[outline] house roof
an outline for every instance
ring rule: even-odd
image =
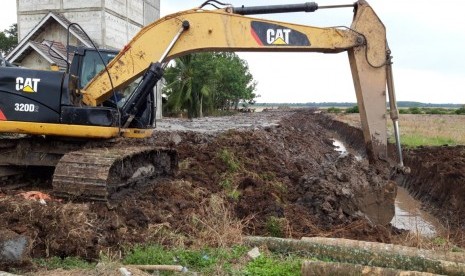
[[[73,25],[69,28],[72,23],[68,20],[62,15],[53,12],[49,12],[17,45],[5,58],[10,62],[16,62],[24,57],[25,48],[31,48],[35,49],[33,45],[38,46],[35,48],[40,48],[38,45],[29,43],[35,40],[43,32],[48,28],[46,27],[54,21],[57,22],[65,28],[65,29],[70,29],[70,33],[75,37],[83,44],[87,47],[92,47],[92,41],[75,25]]]
[[[63,53],[61,48],[65,48],[60,42],[59,44],[62,46],[58,47],[56,45],[57,43],[52,43],[45,41],[42,43],[31,41],[24,48],[26,53],[34,50],[43,57],[50,63],[54,63],[60,67],[65,68],[67,67],[66,58],[66,49]]]

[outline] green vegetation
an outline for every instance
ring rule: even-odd
[[[254,100],[257,96],[254,92],[256,84],[249,70],[246,62],[233,53],[199,53],[185,56],[176,59],[175,64],[167,69],[165,73],[166,85],[164,92],[167,97],[167,103],[163,105],[165,114],[178,114],[187,110],[188,118],[201,117],[205,114],[213,114],[218,110],[223,110],[238,109],[240,103],[253,104]]]
[[[282,259],[274,257],[264,257],[262,256],[249,263],[245,269],[245,275],[249,275],[260,276],[258,275],[268,276],[277,275],[275,276],[297,275],[301,275],[301,270],[302,260],[297,258],[292,258]]]
[[[332,113],[339,114],[343,112],[343,109],[335,107],[331,107],[327,109],[328,114],[329,113]]]
[[[402,114],[435,114],[439,115],[452,114],[462,114],[458,111],[461,109],[455,110],[457,109],[439,108],[440,107],[434,108],[433,108],[409,107],[411,108],[399,109],[399,113]],[[464,112],[465,114],[465,110],[464,108]]]
[[[345,108],[333,107],[329,107],[327,110],[328,113],[332,113],[336,114],[347,113],[351,114],[354,113],[359,113],[359,109],[357,105],[344,109]]]
[[[345,111],[345,113],[359,113],[359,108],[357,104],[356,106],[350,107],[352,108],[347,108]]]
[[[17,25],[18,24],[14,24],[9,27],[9,29],[5,30],[2,32],[0,32],[0,53],[4,55],[5,55],[11,51],[18,44]]]
[[[249,260],[246,256],[247,251],[251,249],[241,246],[237,246],[226,249],[212,249],[210,248],[197,250],[181,249],[165,249],[158,245],[151,245],[147,246],[137,246],[130,250],[127,255],[123,260],[123,264],[152,265],[180,265],[185,267],[190,271],[199,273],[203,275],[229,274],[236,275],[300,275],[302,260],[300,257],[285,257],[274,254],[263,255],[254,260]],[[161,275],[174,275],[169,273],[164,273]]]
[[[219,183],[221,187],[225,190],[227,197],[237,202],[241,194],[240,192],[234,184],[233,177],[232,175],[240,170],[241,166],[239,161],[237,159],[234,154],[227,149],[222,149],[219,154],[219,157],[222,161],[227,167],[227,173],[223,174],[224,179]]]
[[[455,111],[456,114],[461,115],[465,115],[465,105]]]
[[[446,137],[438,137],[440,136],[433,137],[429,137],[423,136],[419,134],[405,134],[407,135],[402,135],[401,140],[402,145],[409,147],[430,146],[452,145],[457,145],[457,143],[454,139]],[[394,138],[390,139],[390,141],[394,143],[395,142]]]
[[[267,218],[266,227],[267,230],[270,235],[274,237],[279,237],[284,238],[285,234],[285,227],[286,219],[284,218],[280,218],[272,216],[271,216]]]
[[[351,102],[310,102],[306,103],[286,103],[286,105],[292,108],[299,107],[314,107],[325,108],[330,107],[349,108],[357,105],[357,103]],[[403,109],[412,107],[427,108],[437,108],[458,109],[464,106],[461,104],[437,104],[416,102],[406,101],[398,101],[397,104],[398,107]],[[282,103],[256,103],[255,106],[266,107],[275,107],[284,104]],[[387,103],[387,108],[390,105]]]
[[[58,257],[51,257],[53,258],[43,259],[36,259],[34,262],[40,267],[45,268],[49,270],[59,269],[60,268],[65,270],[78,269],[91,269],[95,267],[95,264],[91,263],[90,263],[79,258],[73,257],[68,257],[63,259]]]
[[[204,271],[218,262],[221,257],[226,259],[234,255],[234,253],[227,254],[219,250],[210,250],[210,249],[198,251],[180,249],[170,250],[166,250],[162,247],[158,245],[152,245],[150,246],[137,246],[133,248],[123,260],[123,264],[154,265],[179,265],[200,271]]]
[[[233,173],[237,171],[240,167],[240,164],[236,158],[234,154],[227,149],[222,149],[219,155],[220,158],[225,164],[228,168],[229,171]]]

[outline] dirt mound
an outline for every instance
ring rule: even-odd
[[[404,150],[405,165],[411,168],[411,174],[400,177],[398,182],[401,186],[406,187],[412,195],[423,202],[429,211],[436,215],[447,226],[456,232],[456,239],[460,244],[465,245],[465,171],[465,146],[442,146],[438,147],[421,147],[416,149]]]
[[[284,112],[279,125],[255,125],[251,128],[214,133],[175,131],[159,131],[153,138],[141,141],[122,141],[120,145],[154,144],[176,148],[179,153],[179,171],[174,179],[166,179],[155,182],[153,186],[140,191],[134,191],[113,208],[100,203],[49,202],[45,205],[17,197],[17,191],[4,191],[4,195],[0,196],[0,227],[31,237],[33,241],[32,253],[34,257],[55,256],[79,256],[89,259],[97,258],[101,251],[122,249],[129,244],[154,242],[173,246],[217,246],[240,241],[241,234],[267,235],[287,237],[318,236],[344,237],[375,241],[388,241],[390,232],[376,222],[385,225],[390,221],[394,213],[395,186],[388,179],[389,171],[373,167],[351,155],[342,155],[334,150],[332,138],[337,135],[321,123],[322,114],[315,114],[311,111]]]

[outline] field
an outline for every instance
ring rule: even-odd
[[[453,147],[412,148],[405,150],[406,164],[413,169],[410,175],[395,173],[385,164],[372,165],[356,156],[364,156],[363,140],[359,129],[349,125],[358,125],[355,115],[345,115],[337,120],[313,110],[296,110],[292,109],[189,120],[166,118],[158,124],[159,131],[152,138],[135,141],[122,140],[114,142],[116,146],[155,145],[176,149],[179,155],[179,170],[174,177],[155,180],[144,187],[133,190],[112,204],[54,199],[50,185],[50,175],[43,174],[41,178],[27,178],[7,181],[0,186],[0,246],[4,237],[25,238],[29,245],[21,261],[0,263],[0,269],[42,275],[98,274],[100,268],[113,276],[121,266],[142,265],[180,265],[205,275],[298,275],[305,260],[327,263],[333,261],[423,271],[448,272],[447,268],[430,268],[430,261],[415,253],[414,259],[404,262],[396,254],[393,261],[369,259],[358,255],[361,251],[368,255],[370,248],[336,250],[355,243],[341,238],[390,244],[404,245],[433,250],[431,254],[443,260],[453,260],[462,272],[464,259],[461,246],[465,246],[463,234],[465,149],[459,146]],[[395,211],[396,183],[405,187],[434,214],[439,214],[448,232],[429,237],[393,227],[390,223]],[[444,133],[434,135],[455,140],[449,145],[461,143],[459,121],[454,125],[445,117],[430,116],[430,120],[438,120]],[[53,196],[45,204],[24,199],[20,194],[33,189]],[[416,133],[429,124],[412,116],[412,130],[402,129],[406,135],[424,135]],[[334,139],[344,141],[349,153],[341,155],[333,145]],[[263,256],[252,260],[246,253],[256,246]],[[325,238],[309,245],[300,238],[319,237]],[[285,240],[256,240],[254,236],[280,238]],[[333,241],[326,238],[337,238],[336,245],[324,245]],[[463,116],[450,116],[456,121]],[[73,269],[64,272],[55,268]],[[17,185],[26,181],[30,186]],[[140,271],[133,275],[146,275]]]
[[[400,114],[399,124],[401,131],[401,139],[403,146],[407,147],[430,146],[453,145],[465,145],[465,116],[461,115],[447,115],[419,114]],[[360,127],[360,123],[359,114],[343,114],[337,115],[337,119],[353,126]],[[393,132],[392,122],[388,118],[388,126],[391,136]],[[394,142],[394,138],[390,137],[391,142]]]

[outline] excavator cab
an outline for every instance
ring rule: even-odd
[[[70,67],[70,74],[77,76],[78,80],[78,88],[81,89],[87,85],[99,72],[103,70],[108,63],[118,54],[118,51],[106,50],[101,49],[97,51],[96,49],[80,47],[75,47],[73,57]]]

